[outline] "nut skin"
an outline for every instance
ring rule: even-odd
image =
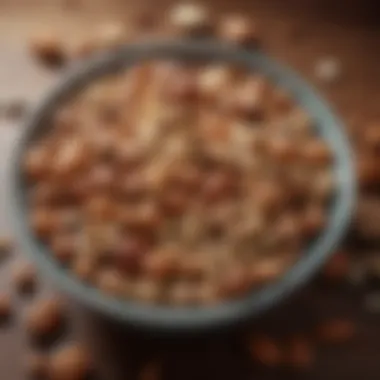
[[[48,369],[49,379],[54,380],[85,380],[91,371],[91,362],[86,349],[77,343],[70,343],[60,348],[50,356]]]

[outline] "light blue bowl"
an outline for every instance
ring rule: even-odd
[[[10,181],[11,188],[10,199],[16,235],[25,252],[29,254],[39,268],[53,279],[59,287],[92,309],[102,314],[141,328],[164,332],[196,332],[235,325],[257,315],[283,299],[300,286],[318,270],[335,248],[347,229],[353,209],[355,197],[355,183],[351,151],[341,123],[335,116],[326,103],[316,94],[314,90],[297,75],[270,58],[256,51],[245,51],[213,41],[156,41],[127,46],[119,50],[91,60],[74,69],[48,96],[29,121],[14,152]],[[218,61],[245,66],[268,77],[275,84],[289,91],[297,101],[314,119],[316,131],[329,143],[334,155],[334,171],[337,183],[336,194],[332,203],[327,227],[313,243],[306,249],[292,268],[276,281],[239,299],[208,307],[176,307],[147,305],[132,301],[119,300],[103,294],[95,288],[84,284],[56,261],[45,246],[36,239],[28,226],[27,219],[26,185],[21,168],[22,157],[27,145],[50,127],[49,120],[62,102],[70,97],[90,82],[100,77],[138,63],[145,59],[170,58],[189,60]]]

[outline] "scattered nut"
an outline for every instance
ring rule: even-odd
[[[354,337],[356,330],[354,322],[350,320],[342,319],[332,319],[323,323],[317,327],[317,336],[320,341],[327,344],[340,344],[345,343],[349,341]]]
[[[326,57],[321,59],[316,63],[315,68],[315,76],[322,82],[328,84],[335,83],[340,79],[342,70],[340,61],[334,57]]]
[[[14,284],[18,291],[24,293],[33,291],[35,287],[36,283],[36,272],[34,267],[30,263],[26,262],[17,263],[13,271],[13,278]]]
[[[48,373],[51,380],[85,380],[91,371],[91,362],[88,353],[83,347],[76,343],[70,343],[72,344],[67,344],[52,354],[49,361]]]
[[[54,66],[61,65],[65,60],[65,52],[60,37],[51,31],[44,34],[36,35],[30,42],[30,50],[32,54],[36,57],[43,63],[50,66]]]
[[[259,337],[255,338],[250,342],[249,346],[251,355],[253,359],[266,366],[271,367],[276,367],[280,365],[283,359],[283,354],[277,342],[272,339],[268,337]]]
[[[219,27],[219,34],[220,38],[224,40],[238,45],[247,46],[257,46],[259,42],[259,33],[256,24],[247,17],[242,15],[233,15],[225,18],[221,23]]]
[[[188,36],[197,36],[207,34],[211,31],[212,27],[210,16],[207,9],[200,5],[192,3],[182,3],[173,7],[169,14],[169,23],[176,33]]]
[[[63,320],[63,312],[61,304],[57,299],[49,298],[36,301],[29,309],[26,316],[26,326],[28,334],[33,338],[39,339],[43,339],[52,335],[58,332],[62,326]]]

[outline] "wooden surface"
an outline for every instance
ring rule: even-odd
[[[326,348],[318,346],[314,371],[296,375],[286,370],[265,370],[253,364],[244,343],[244,334],[220,335],[194,342],[144,337],[122,333],[118,327],[86,315],[74,309],[71,326],[74,331],[71,336],[82,337],[91,344],[96,362],[100,364],[101,377],[107,380],[135,378],[135,374],[142,361],[154,357],[162,358],[164,365],[164,378],[176,380],[197,379],[279,379],[288,378],[341,380],[376,379],[380,378],[380,317],[366,312],[364,306],[364,295],[376,288],[377,282],[359,286],[345,285],[325,285],[318,279],[288,302],[254,323],[253,330],[271,332],[284,343],[289,334],[300,333],[310,334],[315,323],[328,316],[350,316],[358,322],[358,333],[353,342],[342,347]],[[374,2],[309,1],[274,1],[220,2],[208,1],[215,10],[249,11],[258,22],[262,31],[264,49],[301,72],[324,94],[345,120],[350,134],[354,136],[364,128],[367,122],[380,118],[380,19],[377,25]],[[55,28],[71,42],[90,32],[96,25],[121,18],[128,24],[138,7],[155,7],[162,12],[168,5],[169,1],[143,2],[82,0],[76,6],[62,7],[63,1],[0,0],[0,99],[18,98],[27,100],[31,104],[37,102],[55,80],[57,75],[39,66],[27,53],[27,40],[36,31]],[[22,325],[23,314],[30,301],[14,295],[14,317],[9,326],[0,329],[0,379],[19,380],[24,379],[23,358],[30,349]],[[330,86],[319,84],[314,75],[315,61],[327,56],[337,57],[342,63],[342,74],[340,82]],[[7,158],[21,126],[16,122],[0,119],[0,179],[4,177],[7,170]],[[3,266],[0,281],[3,291],[14,293],[10,286],[12,264],[19,259],[22,253],[16,251],[15,258]],[[0,215],[0,226],[5,232],[9,230],[7,212],[7,196],[3,179],[0,188],[0,205],[3,211]],[[356,255],[364,255],[369,248],[355,247]]]

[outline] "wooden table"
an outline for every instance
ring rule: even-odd
[[[119,327],[94,318],[88,319],[74,308],[71,336],[81,336],[90,341],[103,378],[108,380],[133,378],[142,361],[157,356],[164,359],[164,379],[267,379],[290,378],[338,380],[378,379],[380,375],[380,324],[377,317],[363,310],[363,295],[368,292],[368,283],[361,286],[341,285],[325,285],[318,279],[291,300],[254,323],[253,329],[270,332],[284,342],[290,333],[310,333],[310,328],[319,320],[332,315],[347,315],[358,321],[358,335],[352,343],[343,347],[327,348],[319,347],[314,371],[295,375],[286,370],[264,370],[252,364],[241,334],[220,335],[194,342],[138,336],[120,331]],[[360,2],[296,1],[260,1],[218,2],[214,0],[205,2],[219,11],[248,11],[259,22],[262,31],[265,50],[300,71],[321,91],[343,117],[350,132],[361,131],[369,121],[380,117],[380,27],[377,23],[374,2]],[[62,7],[63,1],[0,0],[0,99],[21,98],[33,105],[56,80],[56,73],[47,71],[31,59],[26,48],[26,40],[37,30],[55,28],[67,37],[68,41],[74,41],[100,23],[116,19],[129,20],[140,8],[155,7],[158,14],[168,6],[169,1],[150,2],[112,1],[87,0],[79,1],[77,6]],[[16,380],[25,378],[22,361],[29,348],[22,326],[23,311],[30,301],[14,295],[14,317],[10,325],[0,330],[0,374],[2,379]],[[314,76],[315,61],[327,56],[337,57],[342,62],[342,76],[338,84],[322,85]],[[19,123],[2,119],[0,123],[0,151],[3,158],[0,162],[0,177],[5,178],[9,154],[20,129]],[[9,231],[7,212],[7,197],[4,179],[0,191],[0,226],[5,232]],[[15,261],[19,260],[21,253],[16,252],[13,259],[2,267],[1,283],[4,290],[12,292],[9,273]],[[47,292],[46,286],[41,286],[40,296]]]

